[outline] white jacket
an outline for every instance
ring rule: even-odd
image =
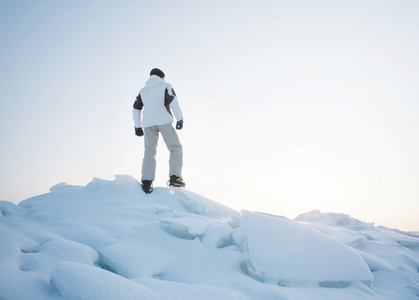
[[[178,102],[177,97],[171,85],[156,75],[152,75],[147,81],[145,87],[140,90],[133,107],[133,114],[134,124],[136,128],[142,127],[145,128],[157,125],[165,125],[173,122],[173,113],[177,121],[183,120],[183,115]]]

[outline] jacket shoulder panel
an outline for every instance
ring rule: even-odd
[[[136,101],[134,102],[133,107],[135,109],[142,110],[144,106],[141,96],[140,92],[136,98]]]

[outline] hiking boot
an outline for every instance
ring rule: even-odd
[[[185,183],[182,178],[175,175],[171,175],[173,176],[170,176],[170,180],[168,181],[168,185],[171,187],[175,187],[184,188],[186,186]]]
[[[142,189],[146,194],[150,194],[153,190],[153,186],[152,181],[147,180],[143,180],[141,183],[142,187]]]

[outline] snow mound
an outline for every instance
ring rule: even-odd
[[[65,298],[70,300],[83,299],[100,299],[104,300],[123,299],[129,300],[146,299],[157,299],[155,293],[151,290],[115,274],[89,265],[71,262],[59,262],[51,272],[51,284],[52,290]]]
[[[160,227],[166,232],[176,237],[192,240],[203,235],[207,230],[208,226],[208,222],[198,219],[200,218],[183,217],[181,218],[168,218],[160,220]]]
[[[234,238],[248,256],[248,260],[243,265],[244,271],[257,280],[285,286],[308,285],[318,284],[323,287],[348,287],[354,281],[361,281],[370,287],[372,280],[372,275],[367,265],[360,255],[353,250],[337,240],[303,224],[280,217],[259,213],[244,212],[242,214],[242,227],[235,232]]]
[[[174,194],[178,196],[179,201],[189,212],[201,215],[210,216],[221,217],[228,218],[232,216],[237,215],[237,212],[229,208],[211,200],[189,191],[180,189],[175,191]]]
[[[129,176],[119,175],[112,181],[95,178],[85,186],[74,186],[63,183],[55,185],[48,193],[22,201],[18,206],[6,201],[0,201],[0,299],[183,299],[264,299],[417,299],[419,292],[419,238],[397,231],[364,223],[343,214],[323,213],[316,211],[301,215],[294,220],[268,214],[244,211],[240,213],[211,200],[186,190],[157,188],[149,195],[144,194],[138,181]]]
[[[331,225],[336,225],[338,226],[347,225],[363,227],[369,226],[374,224],[367,224],[356,219],[352,218],[348,215],[344,214],[332,213],[322,213],[318,210],[314,210],[307,213],[301,214],[295,218],[296,221],[305,222],[309,222],[313,223],[314,222],[326,224]]]

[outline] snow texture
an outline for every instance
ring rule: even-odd
[[[156,188],[150,196],[143,193],[139,184],[133,177],[122,175],[111,181],[95,178],[85,186],[76,186],[60,183],[51,188],[49,193],[22,201],[18,206],[6,201],[0,201],[0,299],[230,299],[419,299],[419,236],[361,222],[347,215],[314,211],[300,215],[295,220],[260,212],[236,211],[187,190]]]

